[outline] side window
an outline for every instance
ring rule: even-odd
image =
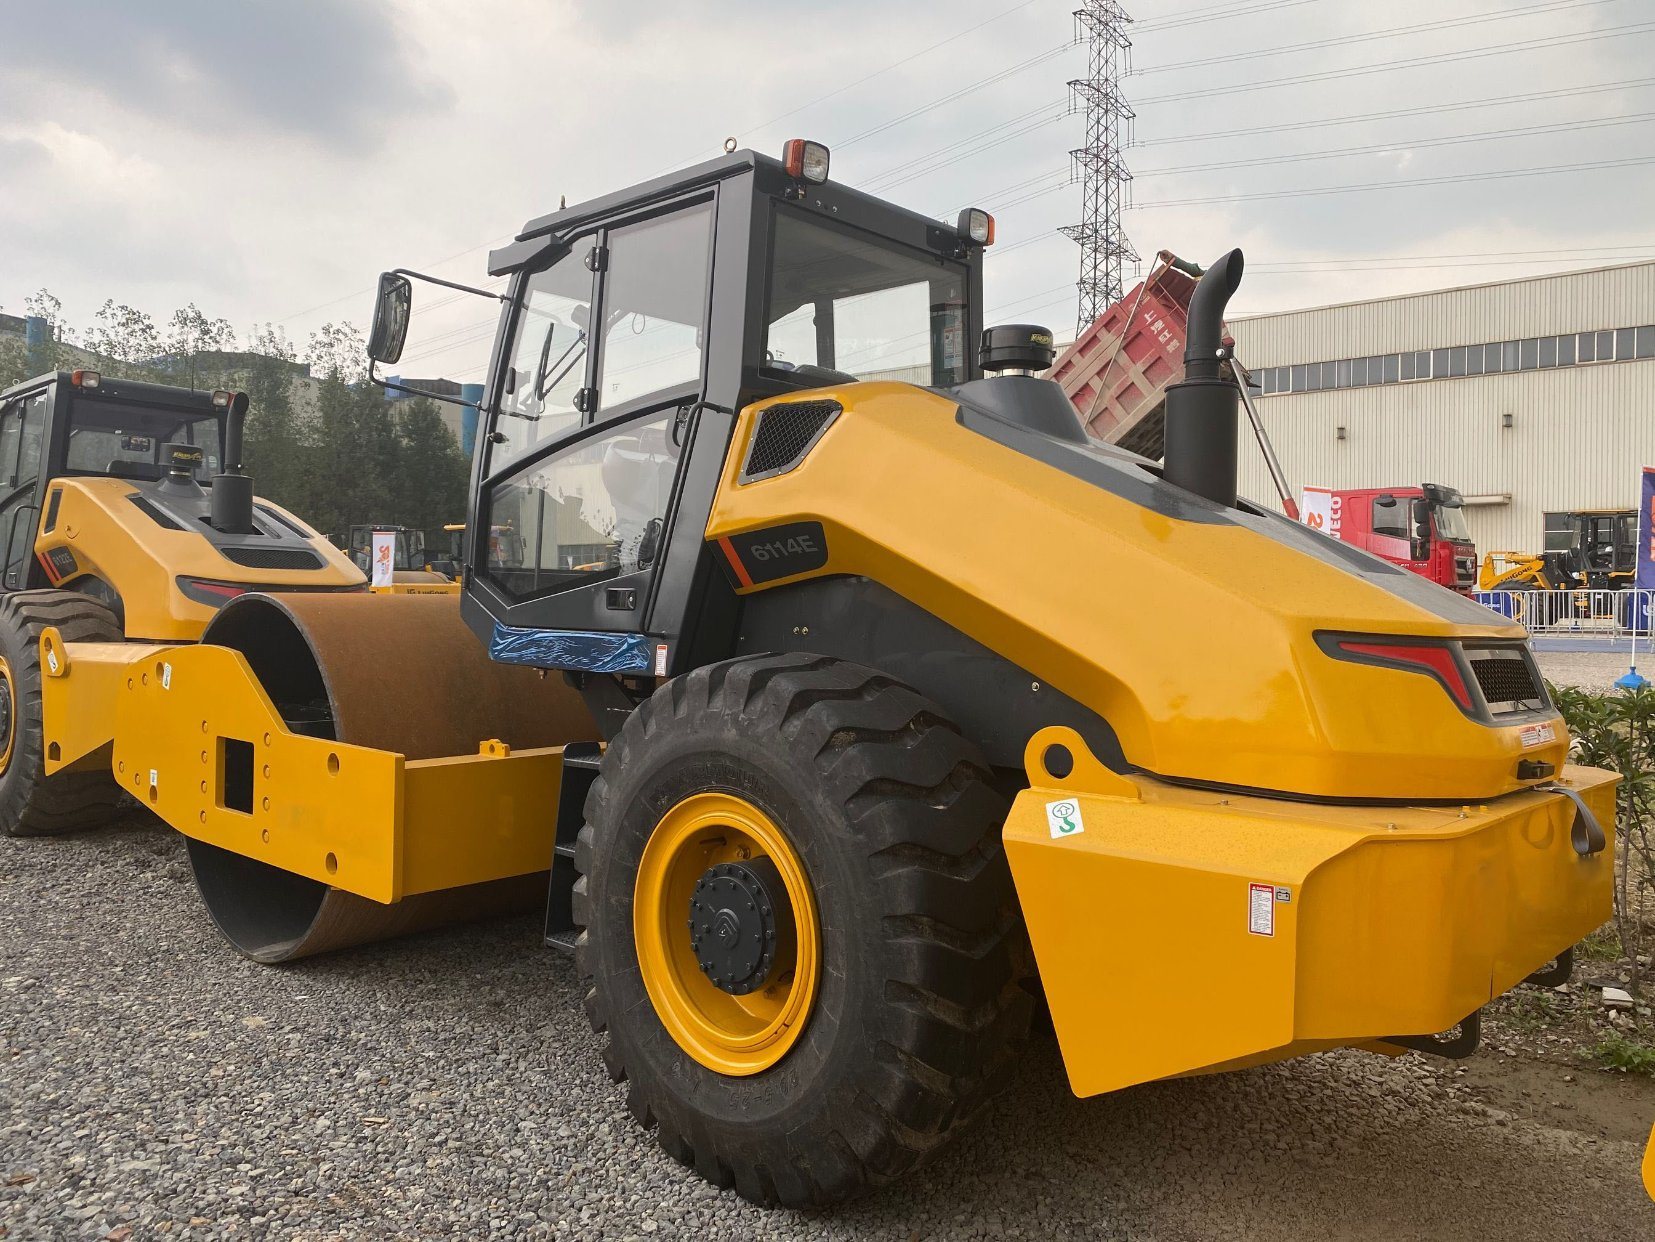
[[[1394,497],[1388,506],[1379,498],[1374,499],[1372,511],[1372,530],[1374,535],[1398,538],[1408,538],[1408,503]]]
[[[21,433],[23,400],[17,400],[0,409],[0,485],[9,490],[16,486],[18,453]]]
[[[516,320],[494,433],[490,462],[510,461],[538,443],[578,425],[580,416],[575,407],[576,394],[584,386],[589,345],[589,316],[593,276],[585,265],[590,239],[575,242],[571,251],[551,266],[527,279]]]
[[[615,229],[609,235],[608,273],[604,285],[604,332],[599,354],[598,409],[611,409],[643,396],[694,382],[701,375],[708,282],[712,211],[710,203]]]
[[[650,566],[658,552],[664,518],[680,454],[670,437],[676,408],[610,429],[528,465],[492,488],[490,505],[492,529],[488,575],[508,596],[519,600],[576,587]]]
[[[1568,512],[1544,512],[1544,550],[1550,552],[1568,551],[1574,544],[1574,524]]]
[[[32,397],[24,402],[17,467],[16,482],[21,485],[34,479],[39,473],[43,453],[46,405],[46,397],[42,394]]]

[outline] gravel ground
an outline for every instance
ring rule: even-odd
[[[1338,1053],[1248,1072],[1154,1085],[1084,1102],[1069,1095],[1051,1040],[1040,1040],[992,1120],[929,1169],[876,1197],[827,1214],[763,1213],[682,1171],[631,1123],[585,1029],[572,962],[538,946],[535,919],[520,918],[441,932],[280,968],[253,966],[225,948],[197,905],[179,837],[149,825],[61,840],[0,842],[0,1213],[9,1238],[244,1237],[359,1238],[531,1236],[700,1238],[1630,1238],[1655,1236],[1655,1209],[1638,1185],[1639,1144],[1625,1131],[1593,1124],[1588,1093],[1562,1122],[1528,1099],[1568,1087],[1526,1085],[1494,1105],[1448,1063]]]
[[[1554,684],[1570,686],[1601,693],[1614,689],[1614,681],[1628,672],[1629,656],[1625,653],[1577,652],[1559,652],[1537,651],[1535,655],[1543,676]],[[1655,657],[1639,649],[1640,672],[1655,682]]]

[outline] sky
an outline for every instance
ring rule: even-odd
[[[966,204],[996,212],[998,238],[986,265],[987,321],[1046,322],[1064,339],[1075,329],[1078,249],[1055,230],[1077,219],[1082,201],[1067,154],[1084,136],[1066,83],[1087,73],[1069,0],[627,0],[159,0],[139,5],[117,0],[10,1],[0,53],[0,309],[14,314],[42,286],[61,298],[69,325],[84,328],[108,298],[164,318],[188,302],[246,332],[273,323],[299,346],[324,322],[367,323],[376,273],[397,265],[482,284],[487,253],[532,217],[716,154],[726,137],[770,153],[797,135],[831,147],[833,179],[949,219]],[[1163,247],[1203,262],[1238,244],[1250,265],[1235,310],[1281,309],[1655,257],[1655,4],[1633,0],[1125,0],[1133,44],[1122,90],[1134,109],[1127,237],[1146,259]],[[405,374],[473,374],[486,355],[493,303],[461,297],[418,302]]]

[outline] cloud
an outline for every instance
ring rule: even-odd
[[[0,98],[10,116],[50,120],[53,109],[72,105],[74,95],[94,95],[128,113],[143,115],[176,126],[210,125],[222,133],[300,135],[354,151],[370,149],[408,115],[452,102],[452,89],[421,66],[387,0],[189,0],[136,4],[120,0],[79,0],[18,6],[7,17],[7,41],[12,53],[0,66]]]

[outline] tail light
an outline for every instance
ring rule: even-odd
[[[1439,682],[1461,710],[1469,714],[1476,710],[1459,653],[1445,641],[1413,640],[1376,636],[1372,637],[1332,637],[1323,643],[1324,650],[1339,659],[1422,674],[1431,677]]]

